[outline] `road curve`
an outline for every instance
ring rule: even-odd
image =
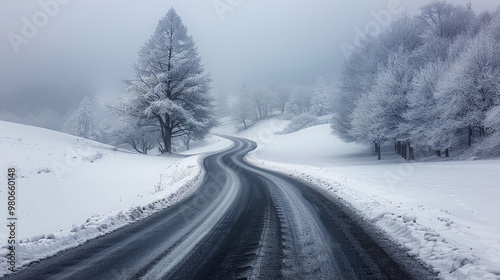
[[[4,279],[434,279],[435,276],[388,241],[376,236],[377,232],[345,212],[342,208],[307,186],[288,177],[258,168],[245,162],[242,158],[257,146],[253,142],[235,137],[226,137],[233,141],[233,146],[221,152],[206,157],[203,164],[207,174],[200,188],[182,202],[136,223],[32,265],[14,274],[8,275]]]

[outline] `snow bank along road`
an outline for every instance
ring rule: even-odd
[[[361,219],[352,219],[345,211],[310,188],[285,176],[254,167],[244,161],[242,157],[255,148],[255,143],[239,138],[228,138],[234,142],[233,146],[223,151],[206,157],[203,164],[208,174],[199,189],[192,195],[180,203],[134,224],[32,265],[19,272],[6,276],[6,279],[228,279],[249,278],[256,279],[434,279],[434,275],[382,237],[374,230],[362,225]]]

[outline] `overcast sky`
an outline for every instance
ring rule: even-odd
[[[403,12],[416,13],[419,7],[432,1],[388,0],[352,0],[348,1],[316,0],[137,0],[0,0],[0,118],[12,120],[14,115],[35,124],[40,114],[54,118],[76,105],[85,95],[97,97],[107,103],[123,91],[122,78],[132,78],[138,50],[154,31],[158,21],[173,6],[195,40],[204,65],[213,77],[213,92],[224,90],[230,93],[238,91],[242,83],[252,84],[313,84],[322,75],[333,81],[340,72],[344,58],[341,46],[353,45],[358,32],[377,22],[375,16],[390,13],[393,18]],[[471,0],[475,11],[496,8],[500,2],[489,0]],[[44,7],[39,3],[53,3]],[[460,0],[453,3],[468,3]]]

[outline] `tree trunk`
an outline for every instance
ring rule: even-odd
[[[411,142],[409,140],[406,142],[407,148],[407,150],[405,159],[410,160],[412,160],[412,150],[413,148],[411,146]]]
[[[168,153],[172,153],[172,128],[168,127],[167,127],[165,128],[164,129],[164,133],[162,136],[164,144],[163,151],[164,152]]]
[[[410,147],[409,142],[405,142],[405,156],[404,158],[408,160],[409,158],[409,149]]]
[[[375,140],[374,143],[374,151],[377,156],[377,159],[380,160],[381,160],[381,147],[380,142],[379,140]]]
[[[407,159],[407,143],[406,140],[403,144],[403,153],[402,157],[405,159]]]
[[[377,152],[378,160],[381,160],[381,150],[380,143],[377,143]]]
[[[473,129],[474,128],[470,127],[468,129],[469,132],[468,143],[469,146],[472,146],[472,139],[473,133]]]
[[[449,153],[449,151],[448,147],[445,151],[445,157],[448,157],[446,158],[450,157]]]
[[[440,150],[436,150],[436,155],[439,157],[441,157],[441,151]]]

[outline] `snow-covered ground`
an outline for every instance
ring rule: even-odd
[[[294,176],[315,186],[326,195],[341,201],[385,231],[408,250],[409,254],[420,258],[447,279],[500,279],[500,160],[460,162],[456,161],[406,162],[386,151],[381,162],[372,157],[370,147],[343,143],[331,134],[328,125],[314,126],[288,135],[276,135],[286,127],[289,121],[274,118],[259,122],[240,132],[234,128],[234,122],[225,117],[214,133],[231,134],[254,140],[260,145],[247,158],[250,162]],[[195,144],[191,150],[175,157],[145,156],[114,149],[110,146],[53,131],[0,121],[0,167],[4,175],[9,167],[15,167],[17,175],[17,239],[22,242],[18,249],[18,259],[22,264],[54,254],[60,250],[72,247],[135,221],[177,202],[196,189],[203,176],[200,162],[205,153],[222,149],[230,145],[230,141],[214,136],[201,143]],[[5,261],[7,232],[0,230],[0,271],[5,272],[7,265]],[[7,209],[0,211],[0,219],[7,220]],[[5,189],[0,189],[0,194],[6,206]]]
[[[382,161],[378,161],[372,155],[369,147],[343,143],[331,134],[329,124],[312,127],[286,135],[270,135],[274,131],[279,131],[282,126],[287,125],[285,121],[271,119],[257,125],[241,134],[258,142],[258,148],[247,157],[249,161],[260,166],[291,175],[315,186],[326,195],[342,201],[389,234],[412,255],[426,262],[445,279],[500,279],[500,195],[500,160],[432,162],[408,162],[392,155],[392,151],[386,152]]]
[[[9,168],[15,167],[17,177],[16,238],[21,243],[16,250],[18,264],[26,264],[31,261],[52,255],[61,250],[75,246],[85,241],[107,233],[174,204],[196,189],[204,175],[200,162],[205,153],[222,149],[231,145],[230,141],[216,137],[209,138],[200,146],[178,156],[147,156],[114,149],[110,146],[50,130],[0,121],[0,169],[5,179]],[[0,274],[6,273],[7,269],[6,261],[8,230],[0,230]],[[7,209],[6,188],[1,188],[0,193],[5,210],[0,212],[0,220],[7,222]]]

